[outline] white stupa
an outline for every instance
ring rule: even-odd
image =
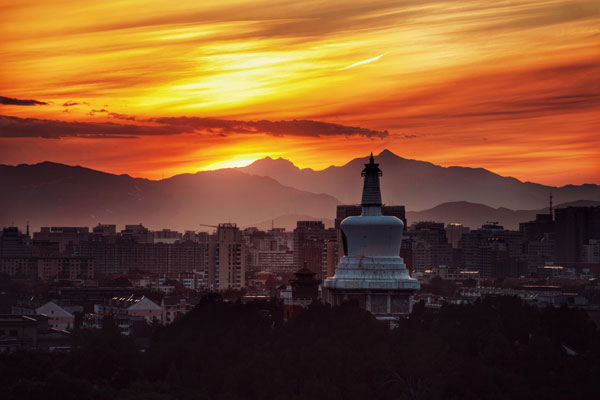
[[[420,288],[419,282],[410,276],[403,259],[399,257],[404,224],[399,218],[392,216],[383,216],[381,210],[382,205],[379,178],[382,174],[371,153],[370,162],[365,167],[361,174],[364,178],[362,201],[362,215],[349,217],[342,221],[341,226],[345,254],[336,269],[334,277],[326,279],[324,283],[326,301],[333,305],[338,305],[347,300],[355,299],[360,306],[370,312],[379,319],[392,322],[402,316],[408,315],[412,311],[413,293]]]

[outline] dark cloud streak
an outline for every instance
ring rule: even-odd
[[[159,118],[151,119],[150,121],[174,126],[185,127],[192,130],[208,130],[212,132],[219,132],[226,133],[230,132],[241,133],[264,133],[275,136],[298,136],[313,137],[339,135],[358,135],[368,137],[375,137],[382,138],[388,136],[388,131],[378,131],[365,128],[347,126],[336,124],[310,120],[272,121],[265,120],[253,121],[224,120],[220,119],[191,117],[176,117],[174,118]]]
[[[309,120],[275,121],[243,121],[190,117],[155,118],[140,121],[151,125],[120,124],[111,122],[73,122],[28,118],[24,119],[10,116],[0,116],[0,137],[8,138],[23,137],[36,137],[52,139],[58,139],[66,137],[119,138],[128,138],[146,136],[162,136],[186,133],[194,133],[226,136],[232,134],[266,134],[274,136],[293,136],[314,137],[344,135],[348,136],[355,135],[374,138],[383,138],[388,136],[388,131],[378,131],[362,128]],[[134,120],[133,116],[110,113],[115,118]]]
[[[0,104],[5,105],[19,105],[23,106],[38,105],[47,105],[48,103],[40,101],[34,100],[23,100],[12,98],[11,98],[0,96]]]

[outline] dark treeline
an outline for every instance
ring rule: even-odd
[[[352,303],[334,309],[317,303],[286,325],[281,322],[281,307],[277,302],[241,304],[223,302],[217,297],[206,297],[194,310],[178,321],[166,327],[156,327],[148,350],[141,352],[130,339],[123,337],[109,323],[102,331],[73,333],[77,348],[70,353],[21,352],[0,356],[0,386],[3,399],[277,399],[575,399],[600,398],[600,334],[584,312],[578,309],[533,308],[512,297],[487,298],[472,305],[444,306],[439,313],[425,313],[422,304],[416,305],[413,314],[392,331]]]

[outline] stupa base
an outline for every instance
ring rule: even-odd
[[[411,313],[414,301],[413,294],[414,290],[398,291],[400,290],[367,290],[335,289],[327,288],[325,292],[325,300],[333,306],[337,306],[346,301],[356,301],[360,308],[364,309],[374,315],[377,319],[387,321],[394,321],[407,316]]]

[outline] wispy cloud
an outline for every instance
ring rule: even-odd
[[[354,63],[343,68],[339,69],[340,71],[345,70],[356,67],[361,65],[370,63],[374,62],[378,60],[386,54],[381,54],[381,55],[371,58]]]

